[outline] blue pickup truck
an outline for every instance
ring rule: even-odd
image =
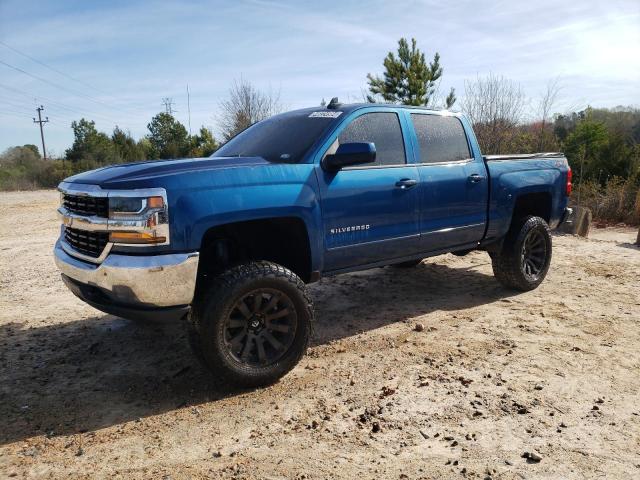
[[[75,295],[101,311],[131,319],[187,319],[190,341],[195,354],[212,373],[226,382],[248,387],[272,384],[294,367],[306,350],[314,315],[306,284],[331,275],[389,265],[411,268],[423,258],[448,253],[463,255],[474,249],[488,251],[497,280],[507,287],[524,291],[537,288],[549,270],[552,246],[549,229],[558,226],[571,211],[567,208],[572,174],[562,153],[483,157],[468,120],[461,115],[415,107],[370,104],[342,105],[333,100],[327,108],[308,108],[277,115],[248,127],[208,158],[144,162],[106,167],[71,177],[60,183],[62,227],[54,252],[64,282]]]

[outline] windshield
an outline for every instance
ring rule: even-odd
[[[257,123],[253,125],[231,139],[213,154],[212,157],[248,156],[259,156],[271,162],[297,163],[301,160],[313,144],[325,130],[331,124],[343,113],[341,111],[319,110],[315,112],[311,110],[296,111],[278,115]]]

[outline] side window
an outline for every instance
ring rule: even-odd
[[[376,160],[374,163],[365,165],[391,165],[406,164],[406,159],[403,138],[399,121],[398,114],[391,112],[375,112],[362,115],[351,122],[341,133],[338,138],[339,144],[355,142],[371,142],[375,144],[376,150]]]
[[[411,116],[418,140],[420,151],[420,163],[438,163],[462,160],[471,158],[467,140],[462,124],[459,119],[455,117],[423,114],[411,114]]]

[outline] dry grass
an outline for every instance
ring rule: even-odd
[[[584,182],[581,186],[576,184],[571,202],[587,207],[592,211],[594,220],[608,224],[624,223],[630,225],[640,225],[640,188],[631,181],[615,177],[609,181],[605,187],[601,187],[595,182]]]

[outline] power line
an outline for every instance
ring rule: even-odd
[[[0,87],[24,96],[34,101],[34,104],[37,104],[36,100],[39,99],[48,103],[50,108],[52,107],[61,109],[83,116],[102,117],[103,120],[115,123],[120,123],[115,117],[99,113],[91,113],[87,111],[83,111],[69,107],[61,103],[44,96],[35,94],[0,83]]]
[[[32,118],[32,113],[30,112],[25,112],[21,111],[13,110],[9,108],[1,108],[0,111],[0,116],[12,116],[24,119],[27,118]]]
[[[24,120],[33,119],[32,109],[29,108],[23,105],[20,105],[15,102],[11,103],[5,99],[1,99],[0,103],[2,106],[0,109],[0,116],[3,115],[16,117]],[[73,121],[77,120],[77,117],[68,116],[68,114],[54,113],[52,118],[47,117],[50,125],[58,125],[68,127]]]
[[[26,75],[37,80],[47,84],[71,94],[85,99],[93,102],[100,105],[113,109],[126,113],[126,111],[112,106],[106,103],[96,99],[90,96],[70,90],[65,87],[38,76],[30,73],[18,67],[12,65],[0,59],[0,64]]]
[[[0,41],[0,45],[1,45],[18,54],[48,69],[71,80],[104,94],[108,94],[106,92],[102,91],[91,85],[83,81],[73,77],[68,74],[57,69],[19,50]]]
[[[2,106],[3,110],[5,106],[9,106],[14,108],[15,109],[23,110],[27,112],[28,112],[30,116],[32,113],[32,109],[25,106],[24,105],[14,101],[3,98],[0,100],[0,104],[2,104]]]
[[[106,95],[113,98],[111,94],[88,83],[84,81],[74,77],[31,56],[1,41],[0,40],[0,45],[1,45],[14,52],[66,78],[78,83],[95,91],[101,94]],[[141,108],[147,108],[139,104],[137,105]]]
[[[43,151],[43,159],[45,160],[47,159],[46,152],[44,136],[43,129],[43,124],[49,122],[49,120],[47,116],[45,120],[42,120],[41,116],[41,112],[45,109],[44,108],[41,104],[40,107],[36,108],[36,109],[38,113],[38,121],[36,121],[33,117],[33,122],[39,124],[41,136]]]
[[[105,106],[109,107],[109,105],[103,102],[96,100],[89,96],[79,93],[75,92],[55,83],[41,77],[32,74],[18,67],[16,67],[1,60],[0,59],[0,64],[24,74],[30,77],[62,90],[66,92],[89,100],[99,104]]]

